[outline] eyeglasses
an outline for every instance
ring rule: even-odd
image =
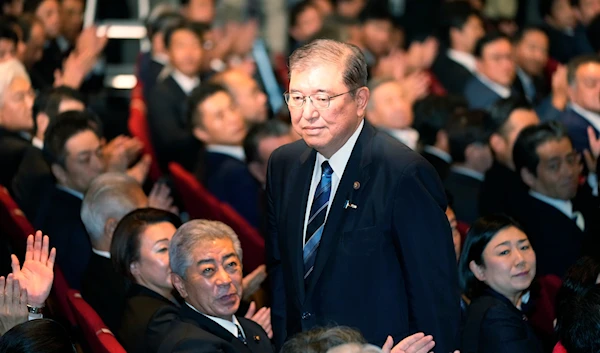
[[[295,108],[299,108],[303,107],[308,97],[315,108],[320,109],[328,109],[330,106],[331,100],[335,98],[355,91],[362,87],[357,87],[346,92],[331,96],[327,94],[323,93],[318,93],[313,95],[305,96],[300,93],[293,93],[285,92],[284,95],[285,100],[289,107]]]

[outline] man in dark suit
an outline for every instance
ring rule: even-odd
[[[242,253],[240,241],[231,228],[220,222],[203,220],[193,220],[181,226],[174,235],[169,246],[169,261],[172,272],[172,281],[174,286],[185,301],[181,308],[178,319],[173,320],[159,347],[157,352],[236,352],[269,353],[274,352],[269,338],[270,328],[270,319],[262,323],[266,330],[256,323],[235,315],[242,296]]]
[[[568,76],[570,104],[560,118],[560,120],[566,127],[574,147],[577,151],[582,152],[589,147],[589,142],[587,130],[590,126],[597,137],[600,133],[600,58],[596,55],[588,55],[576,58],[571,61],[568,66]]]
[[[596,252],[599,214],[597,198],[593,197],[588,186],[579,184],[582,168],[580,155],[573,147],[566,131],[559,122],[550,122],[535,126],[531,126],[524,129],[516,140],[513,155],[515,166],[523,181],[529,188],[529,195],[510,215],[520,222],[529,238],[536,253],[537,261],[538,274],[552,274],[562,277],[570,266],[583,254],[592,255]],[[597,181],[594,186],[597,194]]]
[[[269,237],[267,241],[267,263],[272,281],[273,297],[273,323],[278,335],[277,344],[293,334],[316,326],[345,325],[358,328],[369,342],[381,345],[390,334],[396,342],[414,332],[422,331],[433,336],[439,351],[455,350],[460,313],[453,247],[449,224],[445,215],[446,197],[439,178],[430,164],[417,154],[389,136],[374,129],[364,118],[369,95],[366,60],[358,47],[330,40],[317,40],[296,50],[290,58],[291,77],[289,91],[285,97],[291,112],[293,127],[304,139],[282,147],[272,154],[267,177],[267,193],[269,220]],[[364,301],[372,297],[377,301]]]
[[[450,174],[444,181],[445,188],[451,194],[454,201],[452,207],[456,215],[457,220],[471,225],[478,217],[478,201],[480,189],[484,179],[484,174],[491,166],[493,160],[485,128],[487,114],[480,111],[472,111],[452,116],[446,128],[448,136],[451,154],[454,162],[450,170]]]
[[[476,69],[476,60],[473,54],[477,41],[484,36],[485,32],[480,14],[466,1],[455,1],[446,3],[443,6],[442,16],[443,38],[443,44],[447,49],[441,50],[432,67],[433,72],[449,94],[462,95],[466,84],[472,77]]]
[[[539,119],[529,103],[521,97],[512,97],[507,99],[503,99],[495,103],[490,110],[487,131],[489,138],[489,144],[494,156],[492,167],[486,172],[484,181],[481,187],[479,201],[479,215],[484,216],[496,213],[507,213],[526,193],[526,188],[519,176],[515,171],[512,155],[513,145],[520,131],[527,126],[539,124]]]
[[[533,106],[538,105],[550,92],[549,82],[545,76],[545,70],[548,60],[548,48],[549,44],[548,37],[540,27],[528,26],[519,31],[513,40],[514,49],[517,68],[517,75],[514,84],[515,89],[521,96],[526,98]],[[567,97],[565,92],[564,97],[563,108],[566,103]]]
[[[193,137],[187,124],[186,101],[191,92],[200,82],[199,75],[203,53],[202,44],[202,36],[197,27],[188,23],[182,23],[169,29],[165,35],[165,42],[169,55],[169,60],[173,68],[173,72],[161,82],[157,83],[147,103],[148,119],[149,128],[153,146],[158,158],[159,165],[165,171],[169,162],[175,161],[189,168],[201,145]]]

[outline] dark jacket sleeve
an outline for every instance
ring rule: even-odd
[[[539,342],[529,334],[525,322],[517,317],[505,307],[501,305],[495,305],[488,310],[482,322],[480,343],[483,349],[481,351],[488,353],[541,353]]]

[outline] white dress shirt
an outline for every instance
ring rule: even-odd
[[[585,221],[583,215],[579,211],[574,212],[572,202],[569,200],[564,200],[552,198],[535,191],[531,190],[528,192],[531,196],[555,208],[564,214],[571,219],[573,219],[576,217],[575,223],[582,231],[585,230]]]
[[[109,251],[104,251],[98,250],[94,248],[92,248],[92,252],[99,256],[100,256],[107,259],[111,259],[111,256]]]
[[[469,71],[473,73],[476,71],[476,58],[471,54],[464,52],[458,51],[454,49],[447,49],[447,56],[452,60],[459,64],[465,68]]]
[[[67,187],[57,184],[56,186],[57,188],[66,192],[82,200],[83,200],[84,196],[84,194],[82,193]]]
[[[212,152],[224,154],[239,160],[245,163],[245,153],[243,147],[239,146],[217,145],[208,145],[205,150]]]
[[[190,95],[193,90],[200,84],[200,79],[197,77],[191,78],[185,75],[178,70],[174,69],[171,73],[171,75],[176,82],[184,92],[186,95]]]
[[[426,145],[422,150],[430,154],[438,157],[443,160],[449,164],[452,163],[453,160],[450,154],[436,147],[430,145]]]
[[[497,94],[502,98],[506,98],[510,97],[511,93],[511,92],[510,88],[508,88],[490,80],[490,79],[481,74],[477,73],[476,76],[484,85]]]
[[[396,139],[404,144],[412,150],[416,150],[420,135],[419,135],[418,131],[412,128],[398,129],[388,129],[383,128],[380,129],[386,132]]]
[[[311,207],[316,189],[321,179],[322,170],[321,166],[323,162],[328,161],[333,171],[331,185],[331,192],[328,203],[325,221],[326,220],[336,193],[340,181],[357,140],[364,126],[364,119],[355,132],[338,151],[333,154],[329,160],[325,158],[322,154],[317,153],[315,164],[313,170],[312,179],[309,191],[307,205],[305,212],[305,216],[303,232],[303,245],[305,242],[305,236]]]
[[[598,131],[600,131],[600,115],[598,114],[583,108],[580,106],[574,103],[570,103],[570,108],[578,114],[580,115],[587,121]]]
[[[31,141],[32,145],[37,148],[43,151],[44,141],[34,136]]]
[[[216,317],[207,315],[199,311],[193,306],[186,302],[189,307],[195,311],[203,315],[216,323],[232,334],[234,337],[238,338],[238,334],[241,331],[242,336],[246,339],[246,336],[241,325],[235,315],[232,315],[232,319],[231,321]],[[240,331],[238,331],[238,327],[239,329]]]
[[[456,173],[464,175],[470,177],[479,181],[483,182],[485,178],[484,174],[468,168],[461,166],[457,166],[455,165],[451,167],[451,170],[455,172]]]

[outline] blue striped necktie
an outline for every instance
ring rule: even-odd
[[[305,282],[313,269],[325,222],[330,197],[331,189],[332,175],[333,171],[328,162],[326,161],[321,165],[322,173],[321,179],[316,189],[312,204],[310,211],[308,222],[306,230],[305,241],[303,253],[304,267],[304,276]]]

